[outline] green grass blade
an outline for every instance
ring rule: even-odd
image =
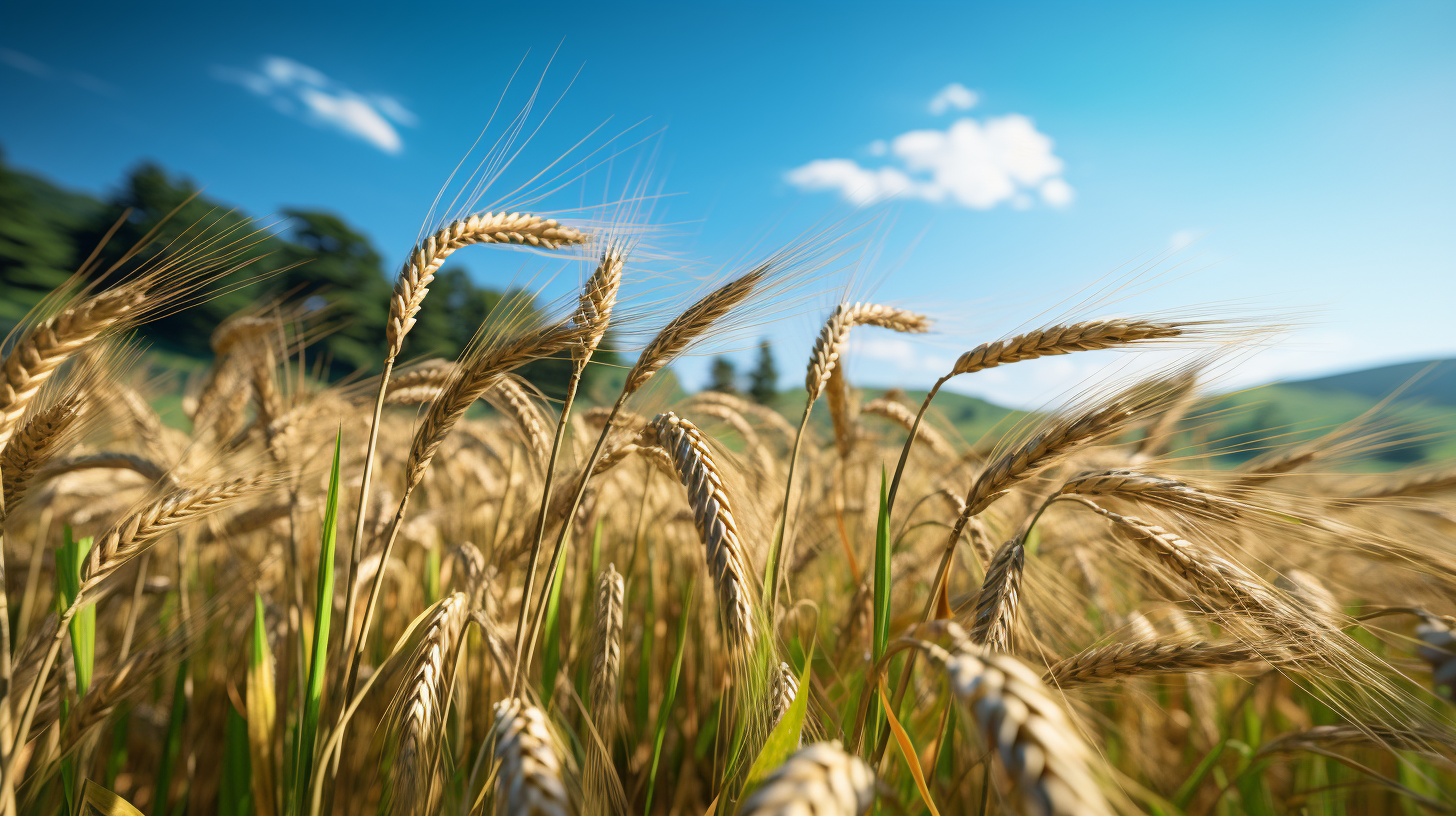
[[[155,787],[155,801],[152,807],[152,816],[167,816],[166,804],[173,774],[181,751],[183,730],[187,716],[186,690],[189,667],[189,661],[185,658],[178,667],[174,682],[172,703],[167,733],[163,747],[162,759],[158,767]]]
[[[559,667],[559,628],[560,624],[559,613],[560,596],[566,570],[563,563],[556,572],[547,600],[547,607],[545,613],[542,654],[542,701],[544,706],[549,708],[552,700],[556,677]]]
[[[640,733],[647,728],[651,700],[650,691],[650,680],[653,655],[655,644],[655,626],[657,619],[655,603],[654,574],[655,565],[653,555],[652,541],[650,537],[645,543],[647,554],[647,568],[641,582],[646,585],[644,620],[638,670],[635,719],[637,729]]]
[[[594,528],[591,549],[590,568],[587,574],[583,576],[580,584],[582,588],[579,599],[594,599],[596,582],[601,570],[601,551],[604,520],[598,517]],[[578,697],[584,700],[588,700],[590,679],[591,659],[578,659],[574,682]],[[585,632],[586,628],[591,625],[594,616],[583,609],[583,614],[578,615],[578,624],[576,634],[577,642],[588,642]]]
[[[249,816],[253,812],[251,797],[251,775],[247,723],[232,704],[228,704],[226,724],[224,730],[224,748],[217,808],[218,816]]]
[[[650,814],[657,772],[669,718],[675,699],[683,662],[688,622],[695,595],[696,580],[692,579],[687,589],[683,609],[679,619],[676,652],[664,697],[660,706],[656,723],[653,746],[653,752],[647,786],[644,814]]]
[[[85,786],[84,799],[84,808],[87,813],[94,813],[100,816],[142,816],[141,812],[127,801],[111,791],[93,782],[88,781]]]
[[[798,692],[788,710],[770,733],[762,748],[747,772],[743,789],[743,799],[750,795],[766,776],[785,762],[789,755],[798,749],[801,741],[803,723],[807,713],[813,652],[812,646],[799,676]]]
[[[247,722],[250,757],[250,772],[253,797],[259,816],[273,816],[277,811],[277,788],[274,783],[276,771],[274,745],[277,705],[274,676],[274,661],[267,637],[267,625],[261,595],[255,592],[255,612],[251,653],[246,681],[247,693]]]
[[[873,661],[878,662],[887,649],[889,636],[891,605],[891,541],[886,476],[883,466],[876,531],[873,595]],[[868,745],[877,745],[883,717],[878,700],[872,699],[866,729]],[[873,695],[873,689],[867,686],[863,693]]]
[[[297,805],[296,813],[303,812],[313,771],[313,757],[322,703],[327,665],[327,649],[333,601],[334,563],[339,497],[341,430],[337,435],[321,537],[313,637],[303,717],[296,749],[294,801]]]
[[[69,629],[72,646],[78,694],[84,696],[89,689],[94,670],[96,615],[94,604],[87,603],[71,620]],[[74,602],[80,590],[80,573],[82,565],[93,543],[93,537],[73,540],[71,528],[68,524],[64,529],[62,546],[56,552],[56,573],[59,597],[63,599],[67,608]]]

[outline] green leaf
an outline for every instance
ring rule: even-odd
[[[339,499],[341,430],[337,434],[321,536],[312,649],[304,707],[304,713],[295,754],[295,780],[294,800],[297,804],[296,813],[304,812],[313,769],[313,758],[326,676],[328,640],[333,603],[334,563]]]
[[[70,622],[69,629],[72,644],[78,696],[84,696],[89,689],[94,670],[96,617],[95,605],[88,603],[78,610]],[[93,544],[93,537],[73,540],[71,526],[65,525],[63,536],[63,543],[56,553],[56,573],[59,597],[63,600],[65,608],[69,608],[74,602],[80,591],[80,574],[82,565]]]
[[[143,816],[141,812],[127,801],[111,791],[92,781],[87,781],[85,786],[84,807],[88,814],[93,813],[102,816]]]
[[[542,662],[542,698],[543,706],[549,707],[552,699],[560,661],[559,650],[560,639],[559,634],[559,609],[561,590],[566,569],[564,563],[558,565],[547,600],[544,624]]]
[[[644,622],[638,669],[635,720],[639,732],[644,731],[647,726],[651,702],[650,687],[650,678],[652,661],[655,644],[655,625],[657,621],[653,578],[655,564],[652,538],[647,538],[645,542],[648,563],[643,580],[645,587],[645,603]]]
[[[877,664],[888,648],[891,607],[891,549],[892,545],[885,470],[882,465],[880,497],[876,529],[876,539],[874,563],[873,608],[873,659]],[[883,717],[878,700],[872,699],[869,719],[866,726],[870,744],[877,744]],[[863,691],[873,697],[873,689],[867,688]],[[889,670],[887,666],[885,671],[888,676]]]
[[[162,758],[157,770],[156,783],[154,787],[156,800],[153,804],[152,816],[167,816],[166,805],[173,775],[181,750],[182,737],[187,715],[187,701],[186,697],[189,662],[185,657],[178,668],[175,676],[171,709],[166,737],[163,746]]]
[[[251,790],[251,774],[247,728],[246,722],[233,705],[229,702],[224,730],[224,750],[217,808],[218,816],[248,816],[252,813]]]
[[[250,772],[254,800],[259,816],[272,816],[276,811],[276,789],[274,783],[276,768],[274,761],[273,738],[276,719],[276,702],[274,679],[274,661],[268,641],[266,620],[261,595],[255,592],[255,611],[251,652],[246,681],[247,730],[250,755]]]
[[[692,579],[687,589],[682,611],[679,617],[676,652],[666,691],[659,709],[655,730],[653,753],[649,773],[644,814],[650,814],[657,771],[669,717],[674,703],[684,657],[687,626],[695,594],[696,579]]]
[[[812,645],[798,679],[798,690],[788,710],[770,733],[762,748],[747,772],[743,789],[743,799],[751,794],[767,775],[784,763],[790,755],[800,747],[802,727],[807,713],[811,670],[814,651]]]

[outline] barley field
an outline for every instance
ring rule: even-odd
[[[891,392],[868,401],[839,365],[852,333],[936,331],[929,317],[893,306],[849,301],[816,316],[824,328],[802,356],[806,400],[785,413],[730,393],[705,391],[669,404],[658,385],[667,366],[735,323],[819,286],[832,247],[803,241],[726,271],[674,307],[621,300],[640,246],[626,231],[518,213],[482,212],[449,221],[416,245],[395,281],[376,376],[332,379],[308,362],[320,329],[293,302],[261,302],[215,326],[210,367],[184,389],[182,422],[164,421],[133,329],[224,289],[249,252],[248,235],[198,236],[100,276],[87,269],[47,297],[7,340],[0,372],[5,617],[0,618],[0,805],[7,814],[680,814],[1444,814],[1456,807],[1456,469],[1431,466],[1373,474],[1348,467],[1392,430],[1367,416],[1308,440],[1219,438],[1212,382],[1278,328],[1236,315],[1091,315],[969,345],[918,406]],[[580,265],[580,293],[553,307],[504,298],[458,360],[411,357],[408,334],[437,304],[428,293],[447,256],[466,251],[562,254]],[[1150,373],[1093,383],[1054,411],[1015,416],[981,438],[963,439],[936,413],[935,392],[1001,365],[1107,348],[1174,361]],[[577,399],[578,384],[606,343],[624,355],[619,394],[600,402]],[[545,357],[563,362],[566,394],[549,400],[520,371]],[[1262,451],[1232,470],[1212,460],[1233,445]]]

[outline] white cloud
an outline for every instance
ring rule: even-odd
[[[1047,205],[1058,208],[1070,205],[1075,193],[1061,175],[1065,163],[1054,154],[1051,138],[1038,131],[1030,119],[1017,113],[980,120],[962,116],[944,130],[930,129],[908,131],[887,142],[871,143],[869,154],[888,158],[889,165],[870,169],[850,159],[819,159],[787,172],[785,181],[803,190],[837,190],[846,200],[861,206],[892,198],[915,199],[985,210],[1006,202],[1019,209],[1031,206],[1033,192]]]
[[[1198,230],[1185,228],[1175,231],[1170,237],[1168,243],[1168,248],[1173,251],[1178,251],[1187,247],[1198,240],[1202,237],[1202,232]]]
[[[961,111],[968,110],[975,106],[979,100],[978,94],[959,83],[954,81],[942,89],[929,101],[928,110],[933,115],[941,115],[952,109]]]
[[[0,48],[0,61],[16,69],[40,78],[49,78],[52,72],[49,66],[42,62],[20,52],[5,48]]]
[[[418,124],[418,118],[393,97],[377,94],[367,96],[351,90],[314,68],[284,57],[268,56],[263,59],[259,71],[255,72],[214,65],[211,72],[214,79],[239,85],[270,102],[282,114],[298,116],[318,126],[332,128],[365,142],[388,154],[397,155],[403,148],[403,141],[395,125],[412,127]]]

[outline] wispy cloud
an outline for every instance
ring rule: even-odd
[[[975,106],[980,99],[977,94],[959,82],[953,82],[941,89],[929,102],[928,109],[931,114],[939,116],[952,109],[961,111],[968,110]]]
[[[916,199],[985,211],[1006,202],[1016,209],[1030,208],[1038,200],[1057,209],[1071,204],[1075,191],[1061,176],[1065,163],[1054,153],[1052,139],[1039,131],[1028,117],[1014,113],[980,120],[962,116],[944,129],[911,130],[887,141],[877,140],[868,146],[869,155],[885,160],[878,166],[866,166],[847,158],[817,159],[787,172],[786,182],[804,191],[836,190],[848,201],[863,206],[890,199]],[[931,103],[933,110],[942,101],[942,109],[974,105],[975,94],[957,83],[942,90]]]
[[[253,71],[214,65],[210,73],[217,80],[238,85],[266,100],[281,113],[299,118],[321,127],[330,128],[363,141],[388,154],[397,155],[403,150],[403,140],[395,126],[414,127],[419,119],[395,98],[381,94],[361,94],[330,78],[319,70],[285,57],[267,56],[261,62],[259,70]]]
[[[65,72],[54,69],[49,65],[35,58],[21,52],[6,48],[0,48],[0,62],[10,67],[28,74],[39,79],[68,81],[78,87],[99,95],[115,98],[120,96],[118,90],[112,85],[92,75],[76,71]]]

